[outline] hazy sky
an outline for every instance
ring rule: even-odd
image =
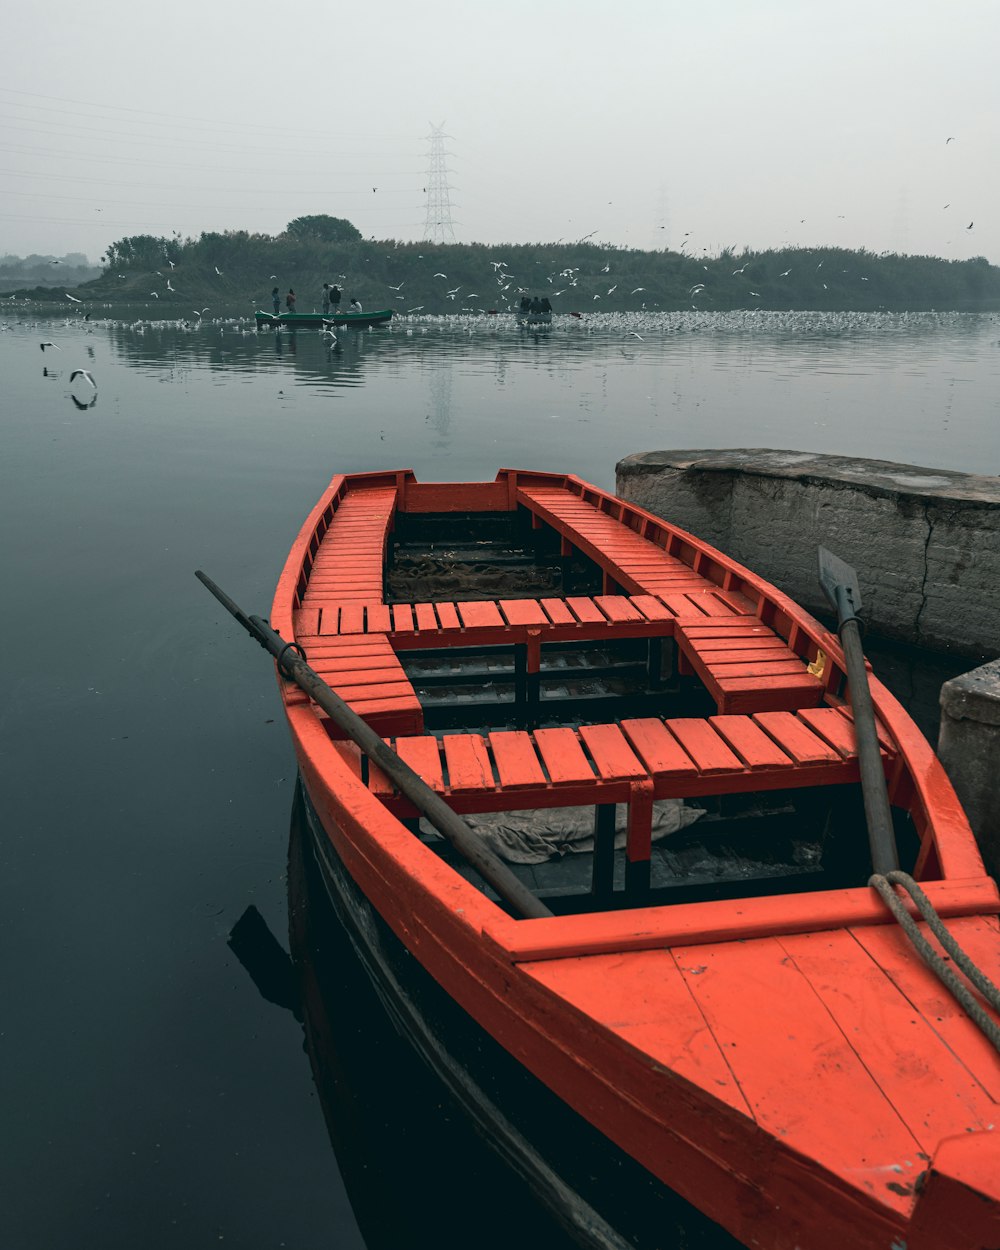
[[[0,254],[83,252],[96,260],[108,242],[128,234],[237,229],[278,233],[292,217],[320,212],[347,218],[368,237],[423,239],[431,123],[445,123],[455,234],[458,241],[527,242],[582,238],[640,248],[678,246],[687,233],[689,252],[827,244],[1000,261],[1000,3],[996,0],[599,0],[378,0],[372,3],[175,0],[155,7],[121,0],[48,0],[44,7],[11,4],[6,13],[0,116]]]

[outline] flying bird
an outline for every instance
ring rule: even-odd
[[[171,260],[167,259],[167,262],[172,271],[176,266],[175,264],[176,263]]]
[[[947,138],[946,139],[946,145],[954,140],[955,136],[951,136]]]
[[[221,270],[219,270],[217,266],[214,266],[214,268],[216,275],[220,276],[224,276]]]
[[[639,288],[635,288],[629,293],[634,294],[645,290],[646,289],[642,287],[637,287]]]
[[[743,267],[733,271],[733,276],[743,274],[748,264],[747,262]]]
[[[70,293],[64,293],[66,298],[74,302],[80,303],[83,301],[69,294]]]
[[[974,221],[970,221],[969,225],[965,228],[970,231],[973,227],[974,223]]]
[[[392,286],[391,284],[387,284],[389,289],[399,292],[404,284],[405,286],[405,280],[404,283],[401,283],[397,286]]]
[[[167,289],[171,291],[175,291],[175,287],[174,289],[171,284],[170,279],[167,279]]]
[[[432,275],[436,278],[442,278],[447,279],[447,275],[439,272]]]
[[[47,262],[51,265],[58,265],[64,263],[58,259],[54,259]]]
[[[789,275],[790,273],[790,268],[780,273],[779,276],[784,277]]]
[[[603,273],[607,273],[610,269],[610,265],[608,264],[603,267],[601,271]]]
[[[40,349],[44,352],[47,347],[52,347],[58,350],[62,350],[53,342],[49,341],[45,341],[40,344]]]
[[[159,298],[159,293],[155,291],[151,291],[150,295],[156,298]]]
[[[96,391],[97,385],[92,375],[88,370],[79,368],[72,371],[69,380],[71,384],[78,377],[83,377]]]

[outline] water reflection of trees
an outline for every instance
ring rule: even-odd
[[[367,347],[367,332],[344,331],[333,341],[310,329],[257,330],[238,323],[187,325],[142,322],[129,325],[116,324],[109,326],[109,339],[122,363],[148,373],[181,367],[233,374],[253,374],[276,369],[293,373],[297,379],[312,385],[354,386],[361,385]]]

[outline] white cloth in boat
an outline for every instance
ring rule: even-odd
[[[482,814],[467,815],[463,818],[482,838],[489,848],[506,861],[516,863],[539,863],[571,853],[591,852],[594,847],[594,807],[577,806]],[[704,814],[704,809],[685,805],[680,799],[665,799],[653,802],[652,823],[652,841],[659,840],[688,826]],[[616,848],[626,845],[628,808],[624,803],[616,806]]]

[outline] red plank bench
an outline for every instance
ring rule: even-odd
[[[397,491],[395,487],[380,486],[351,490],[341,498],[329,524],[315,551],[301,607],[308,608],[323,601],[341,603],[381,601],[383,595],[383,573],[386,545],[396,508]]]
[[[823,683],[806,669],[808,663],[754,615],[757,606],[741,593],[721,587],[623,522],[628,507],[622,501],[602,496],[601,501],[608,511],[570,490],[553,486],[518,487],[518,500],[598,563],[609,576],[633,594],[655,595],[679,617],[675,633],[682,656],[703,681],[722,712],[743,712],[767,707],[784,710],[817,705],[823,700]],[[699,611],[707,616],[743,618],[727,629],[723,620],[695,624]],[[720,601],[726,611],[713,608]]]
[[[706,718],[634,719],[615,724],[517,731],[435,736],[397,736],[389,743],[422,779],[462,814],[584,805],[611,811],[619,802],[629,805],[626,863],[631,885],[648,886],[654,799],[694,797],[859,781],[854,726],[845,711],[833,707]],[[412,819],[417,811],[376,766],[367,762],[353,743],[339,742],[336,747],[388,809],[402,819]],[[883,752],[887,767],[893,757],[888,746]]]
[[[720,591],[719,587],[676,556],[668,554],[664,548],[631,529],[620,520],[626,506],[621,500],[606,499],[607,504],[614,516],[570,490],[548,486],[529,487],[519,486],[517,492],[518,501],[601,567],[605,574],[631,593],[657,593],[688,590]],[[745,610],[752,610],[754,606],[744,599]]]
[[[626,638],[674,637],[687,667],[701,678],[721,713],[792,709],[817,705],[822,701],[823,683],[807,670],[807,659],[798,655],[771,629],[754,616],[741,614],[741,606],[714,587],[710,590],[633,595],[385,605],[381,602],[327,603],[299,611],[298,636],[341,637],[386,635],[396,651],[478,645],[527,647],[526,672],[537,675],[540,665],[540,647],[546,644]]]
[[[308,663],[344,701],[374,729],[381,734],[410,734],[423,732],[423,712],[418,698],[395,652],[385,635],[322,637],[299,634],[298,642],[306,652]],[[292,683],[286,683],[286,701],[291,702],[308,702],[308,696]],[[342,736],[342,732],[324,716],[331,736]]]

